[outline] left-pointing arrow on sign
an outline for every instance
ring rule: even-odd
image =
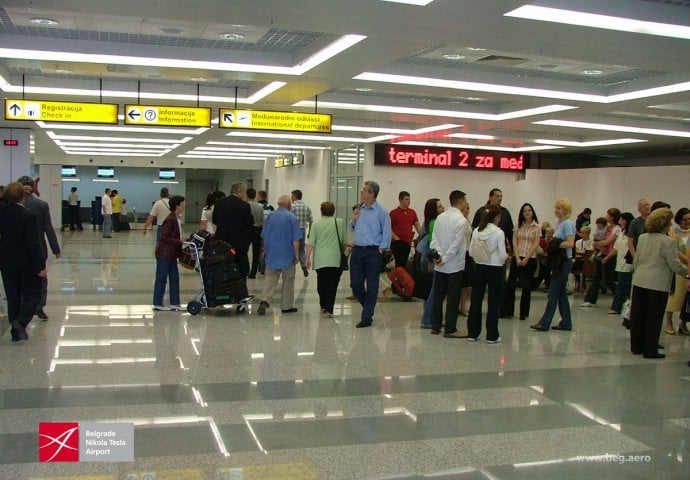
[[[9,108],[9,109],[15,117],[16,116],[17,116],[21,110],[21,107],[17,104],[12,104]]]
[[[129,119],[135,120],[142,115],[135,109],[133,109],[128,112]]]

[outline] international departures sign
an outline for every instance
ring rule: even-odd
[[[74,123],[118,124],[118,104],[96,103],[61,102],[34,100],[5,99],[5,120],[38,121]]]
[[[273,130],[309,133],[332,133],[332,115],[326,114],[292,112],[230,109],[221,108],[219,112],[219,128],[226,128],[260,130]]]

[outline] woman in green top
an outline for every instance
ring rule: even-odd
[[[306,256],[306,268],[317,270],[317,288],[321,309],[327,317],[332,318],[336,294],[342,271],[340,267],[340,258],[342,249],[347,242],[347,231],[343,220],[334,217],[335,207],[332,202],[323,202],[320,208],[322,215],[320,219],[313,223],[307,243]]]

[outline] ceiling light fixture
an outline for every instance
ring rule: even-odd
[[[690,91],[690,82],[685,82],[623,93],[609,96],[577,93],[577,92],[540,89],[533,88],[450,80],[435,78],[365,72],[352,78],[354,79],[408,85],[422,85],[432,87],[515,95],[589,102],[606,104],[661,95]]]
[[[603,73],[603,71],[602,70],[594,69],[584,69],[586,70],[582,70],[580,73],[584,75],[595,76],[602,75]]]
[[[167,28],[161,28],[159,32],[171,35],[178,35],[183,33],[183,30],[179,28],[165,27]]]
[[[245,38],[245,35],[243,34],[231,32],[225,32],[218,35],[221,38],[227,40],[235,41],[240,40]]]
[[[596,14],[572,10],[554,8],[531,5],[525,5],[509,12],[505,16],[557,23],[604,29],[684,39],[690,39],[690,26],[640,20],[629,18]]]
[[[580,128],[597,130],[610,131],[633,133],[674,137],[690,138],[690,132],[686,131],[680,131],[661,129],[646,128],[636,127],[632,127],[621,125],[603,124],[587,122],[568,121],[558,120],[547,120],[534,122],[532,124],[555,126],[570,128]]]
[[[420,6],[425,6],[431,3],[434,0],[381,0],[388,2],[406,4]]]
[[[434,143],[411,141],[397,142],[398,145],[412,145],[427,146],[449,148],[481,148],[482,150],[501,151],[518,152],[535,151],[555,149],[559,149],[564,147],[547,145],[539,146],[522,147],[516,148],[496,147],[484,145],[461,144],[451,143]]]
[[[205,77],[191,77],[190,80],[194,82],[205,82],[209,80]]]
[[[647,140],[628,138],[620,138],[622,139],[591,141],[582,142],[541,139],[534,140],[534,143],[550,145],[554,145],[578,147],[591,147],[637,143],[647,142]]]
[[[488,50],[486,48],[476,47],[467,47],[466,46],[467,50],[474,51],[484,51]]]
[[[186,68],[202,70],[256,73],[263,73],[275,75],[293,75],[298,76],[303,74],[363,40],[367,36],[351,34],[343,36],[296,65],[288,67],[276,65],[265,65],[233,63],[217,61],[208,61],[153,57],[140,57],[128,55],[115,55],[82,53],[62,51],[33,50],[9,48],[0,48],[0,57],[14,59],[54,61],[56,57],[65,62],[79,62],[93,64],[103,64],[173,68]]]
[[[373,91],[371,90],[373,89],[364,87],[360,87],[355,89],[357,90],[355,91],[364,92],[368,92]]]
[[[445,59],[450,60],[461,60],[466,58],[466,56],[465,55],[457,54],[444,54],[441,56]]]
[[[60,23],[57,21],[49,18],[41,17],[35,17],[30,19],[30,23],[38,25],[45,26],[57,25]]]
[[[484,120],[499,121],[524,117],[534,115],[551,113],[574,109],[579,107],[559,105],[549,105],[528,109],[509,112],[501,114],[494,114],[460,111],[405,107],[394,105],[382,105],[360,104],[336,102],[327,102],[319,101],[319,107],[328,109],[355,110],[377,112],[405,114],[439,116],[453,118],[464,118]],[[310,100],[304,100],[292,105],[296,107],[306,107],[313,108],[314,102]]]

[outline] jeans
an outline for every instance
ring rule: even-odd
[[[632,278],[633,272],[618,272],[618,282],[610,309],[617,313],[621,312],[624,303],[630,296]]]
[[[304,268],[306,264],[306,252],[305,248],[306,236],[306,229],[301,227],[302,237],[299,241],[299,249],[300,261],[300,265]]]
[[[468,336],[471,338],[477,338],[481,335],[482,311],[482,305],[485,291],[488,285],[488,305],[486,321],[486,327],[487,331],[486,340],[491,341],[499,339],[498,322],[499,308],[500,306],[502,286],[505,282],[503,276],[503,266],[486,265],[477,263],[475,266],[472,289],[470,309],[467,323],[468,325]]]
[[[375,309],[379,286],[379,277],[381,273],[381,268],[382,256],[377,247],[373,248],[354,246],[350,259],[350,285],[354,294],[363,308],[361,316],[361,320],[368,322],[372,322]]]
[[[163,299],[167,281],[169,280],[170,305],[180,305],[179,274],[177,260],[169,260],[156,256],[156,271],[153,298],[153,306],[163,306]]]
[[[564,261],[561,271],[557,277],[551,279],[549,285],[546,309],[538,323],[544,327],[549,329],[557,307],[561,316],[560,326],[567,328],[572,328],[572,323],[570,307],[567,295],[567,283],[568,277],[572,269],[573,262],[570,257]]]
[[[584,300],[589,303],[596,304],[598,297],[602,279],[603,279],[605,286],[612,292],[616,292],[615,279],[615,258],[611,258],[605,263],[597,261],[596,264],[596,269],[594,277],[586,293]]]
[[[434,290],[432,310],[432,330],[440,331],[443,318],[443,302],[446,298],[445,324],[444,333],[449,334],[457,332],[457,318],[459,313],[460,293],[462,282],[463,270],[452,273],[434,272]]]
[[[432,280],[432,285],[427,298],[424,303],[423,310],[423,315],[421,321],[421,326],[431,326],[432,313],[433,307],[433,301],[435,289],[435,274]]]
[[[104,214],[103,217],[103,224],[102,233],[103,237],[105,237],[110,236],[112,229],[112,219],[110,214]]]

